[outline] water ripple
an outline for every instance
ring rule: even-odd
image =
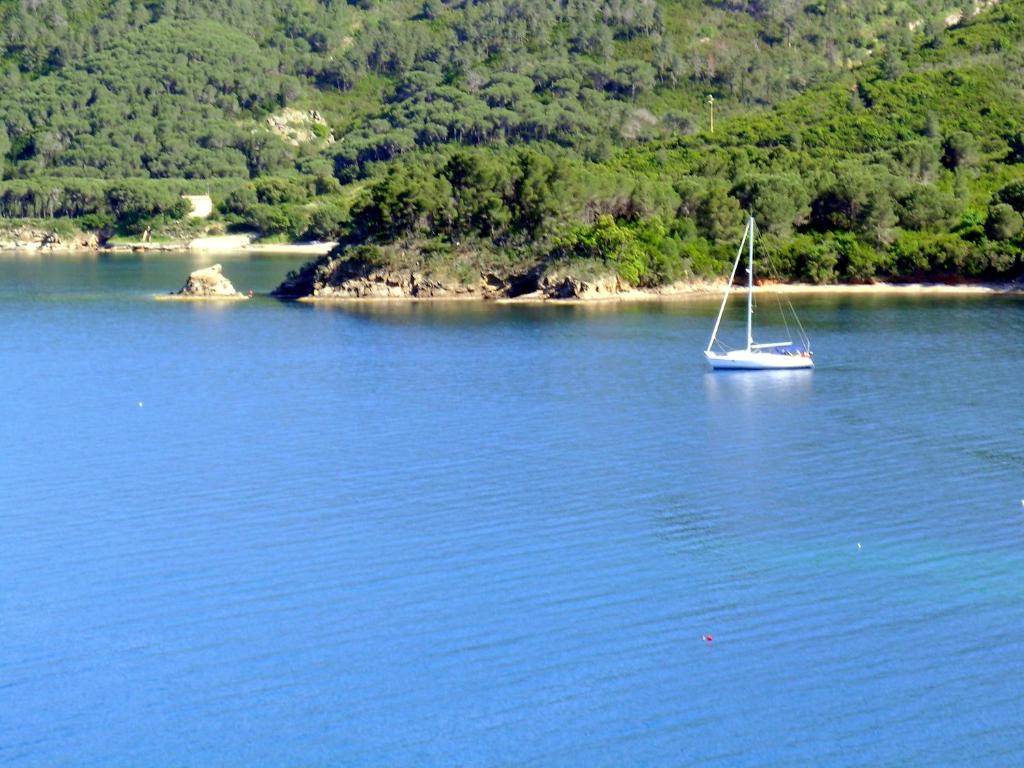
[[[1020,302],[812,299],[802,303],[821,363],[811,375],[754,377],[706,375],[698,360],[713,307],[551,308],[445,306],[316,308],[257,302],[216,312],[146,302],[145,293],[177,265],[111,264],[108,284],[86,263],[93,287],[56,301],[54,289],[75,284],[59,267],[0,261],[12,289],[0,291],[1,434],[0,595],[0,764],[679,765],[1010,764],[1021,749],[1022,598],[1021,417],[1012,409],[1022,362],[984,352],[1012,348],[1024,321]],[[246,278],[270,281],[251,264]]]

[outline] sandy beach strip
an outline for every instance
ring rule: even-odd
[[[813,296],[880,296],[937,297],[1015,295],[1024,295],[1024,283],[975,283],[955,284],[933,283],[880,283],[869,284],[832,284],[822,285],[799,283],[774,283],[755,286],[754,295]],[[679,283],[673,285],[650,289],[637,289],[609,294],[560,299],[550,298],[538,292],[515,297],[496,299],[500,303],[539,303],[587,305],[607,303],[712,300],[721,300],[725,286],[724,282],[709,282]],[[733,286],[731,295],[745,295],[746,288]]]
[[[336,246],[337,242],[307,242],[269,243],[253,242],[251,237],[247,235],[225,235],[197,238],[187,243],[185,247],[191,251],[200,251],[206,253],[237,252],[275,253],[295,255],[318,256],[327,254]]]
[[[461,294],[445,296],[305,296],[295,299],[302,302],[332,304],[359,303],[458,302],[474,301],[483,303],[573,306],[584,305],[613,305],[622,303],[690,301],[720,301],[725,287],[725,282],[702,282],[682,283],[650,289],[638,289],[570,298],[552,298],[539,291],[512,297],[485,297],[478,294]],[[842,296],[971,297],[1024,295],[1024,283],[981,283],[959,284],[929,283],[882,283],[849,285],[843,284],[821,285],[797,283],[793,284],[775,283],[755,286],[755,295],[809,296]],[[745,295],[745,287],[733,287],[733,296]]]
[[[234,295],[221,295],[199,296],[172,294],[154,294],[152,298],[158,301],[199,302],[232,302],[249,300],[250,296],[244,294]]]
[[[970,295],[1015,294],[1024,293],[1024,283],[967,283],[957,284],[935,283],[896,283],[881,282],[870,284],[837,284],[819,285],[795,283],[791,284],[770,284],[755,286],[755,293],[806,294],[893,295]]]

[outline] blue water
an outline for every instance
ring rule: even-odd
[[[608,308],[441,305],[314,307],[259,299],[227,306],[153,302],[149,294],[177,287],[194,264],[171,256],[115,259],[0,259],[0,762],[11,766],[575,766],[1014,765],[1024,750],[1024,419],[1020,406],[1024,302],[1012,299],[812,299],[797,303],[817,352],[814,373],[708,374],[699,359],[716,307],[707,302]],[[223,263],[239,289],[268,290],[297,260],[236,258]]]

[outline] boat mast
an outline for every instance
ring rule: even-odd
[[[723,316],[728,297],[742,256],[744,246],[747,236],[747,229],[745,229],[730,276],[722,301],[718,315],[706,351],[710,352],[716,340],[717,335]]]
[[[753,251],[754,229],[754,218],[750,215],[748,223],[749,240],[748,245],[749,250],[748,267],[748,290],[747,313],[747,351],[750,352],[753,344],[752,331],[753,297]]]

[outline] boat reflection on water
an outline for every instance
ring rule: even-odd
[[[814,374],[811,369],[748,371],[744,370],[708,372],[704,374],[704,387],[707,400],[711,404],[768,406],[792,404],[795,400],[802,400],[812,393]]]

